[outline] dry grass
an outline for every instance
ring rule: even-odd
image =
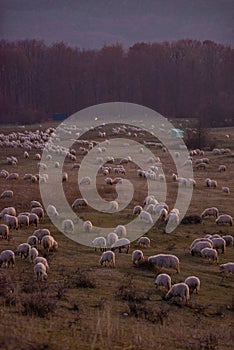
[[[92,248],[80,245],[68,239],[55,228],[47,216],[40,223],[41,228],[48,227],[59,244],[58,252],[48,254],[50,268],[48,280],[42,283],[34,280],[32,267],[27,260],[17,258],[15,269],[0,269],[0,348],[5,350],[80,349],[106,350],[113,349],[137,350],[144,349],[198,349],[221,350],[233,348],[234,276],[222,280],[217,266],[191,256],[187,250],[193,239],[208,233],[234,234],[234,227],[216,226],[213,219],[208,219],[197,225],[180,225],[172,234],[163,234],[164,224],[159,222],[146,235],[152,239],[151,248],[144,249],[145,257],[161,252],[169,252],[178,256],[181,262],[181,273],[177,274],[169,270],[173,283],[182,281],[189,275],[197,275],[201,280],[201,289],[199,295],[193,294],[188,306],[182,306],[177,301],[166,302],[162,300],[164,293],[154,289],[155,273],[147,268],[137,268],[132,265],[130,254],[116,254],[116,269],[99,267],[100,252],[95,252]],[[194,176],[197,182],[188,214],[200,214],[207,206],[218,206],[221,212],[233,215],[234,171],[234,158],[229,155],[214,156],[207,150],[205,155],[211,159],[207,171],[195,171]],[[0,211],[3,207],[13,205],[19,211],[28,211],[31,200],[40,200],[39,186],[22,180],[24,173],[37,173],[37,161],[32,159],[36,151],[32,151],[30,161],[22,158],[23,151],[16,149],[1,149],[0,169],[19,172],[21,180],[8,182],[0,178],[0,192],[10,188],[16,193],[12,200],[5,199],[0,202]],[[82,209],[81,216],[90,220],[96,225],[114,226],[131,220],[133,206],[142,202],[146,194],[146,183],[137,177],[135,167],[130,164],[126,168],[135,190],[134,198],[127,209],[115,215],[105,215],[89,209]],[[175,170],[169,156],[158,150],[157,155],[161,157],[164,165],[168,189],[167,201],[171,207],[175,201],[178,186],[171,180],[171,172]],[[71,170],[71,163],[66,161],[64,167],[69,175],[69,182],[63,185],[69,204],[79,195],[76,170]],[[31,228],[11,231],[12,239],[8,242],[4,240],[0,241],[0,250],[9,249],[14,250],[19,243],[25,242],[35,228]],[[234,129],[216,129],[211,134],[218,146],[229,147],[234,151]],[[99,194],[109,200],[116,196],[114,188],[104,189],[104,176],[98,175]],[[19,164],[16,169],[6,164],[5,157],[12,154],[19,158]],[[220,255],[220,263],[234,260],[233,247],[229,247],[224,255]],[[218,189],[206,188],[204,182],[205,177],[215,178],[218,182]],[[231,195],[227,196],[221,193],[221,185],[230,186]],[[228,171],[221,174],[217,171],[219,165],[225,163]],[[230,133],[230,140],[225,138],[226,133]],[[131,251],[136,246],[133,241]]]

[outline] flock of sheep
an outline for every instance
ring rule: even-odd
[[[53,165],[53,155],[58,153],[65,156],[67,161],[72,163],[71,170],[80,167],[77,158],[78,153],[84,156],[94,147],[99,147],[100,156],[96,160],[100,165],[100,172],[105,178],[105,186],[112,186],[116,184],[121,184],[123,178],[127,172],[124,165],[131,162],[131,157],[122,158],[116,165],[114,157],[105,158],[105,147],[99,146],[97,141],[83,140],[77,140],[74,147],[67,149],[61,146],[53,144],[50,138],[51,134],[57,141],[64,134],[71,134],[71,139],[74,135],[79,136],[79,131],[76,127],[68,128],[62,127],[57,131],[52,128],[42,131],[13,132],[7,135],[0,133],[0,148],[9,149],[9,153],[13,153],[15,148],[20,148],[25,159],[32,158],[38,161],[37,168],[46,172],[34,174],[25,173],[22,179],[36,183],[48,183],[47,165],[41,162],[41,151],[47,151],[46,158],[54,168],[59,168],[60,164],[56,161]],[[45,280],[49,269],[48,263],[44,255],[57,250],[58,244],[47,228],[39,228],[45,215],[45,210],[40,202],[32,200],[30,204],[31,208],[29,212],[16,212],[14,206],[4,207],[4,200],[14,200],[14,192],[10,187],[11,181],[18,181],[20,177],[19,173],[1,169],[0,174],[0,180],[6,188],[0,195],[0,202],[2,209],[0,213],[0,234],[3,239],[10,240],[12,230],[33,226],[37,229],[13,251],[8,249],[1,252],[0,257],[0,266],[4,265],[7,267],[15,265],[16,255],[29,260],[34,266],[35,279]],[[183,301],[188,302],[190,294],[194,291],[198,292],[200,285],[200,279],[196,276],[189,276],[183,282],[172,285],[170,275],[161,272],[162,269],[174,269],[179,274],[180,266],[179,258],[172,254],[159,254],[144,258],[143,250],[137,249],[132,252],[132,261],[134,265],[140,265],[143,261],[160,272],[156,277],[155,283],[156,287],[165,287],[166,291],[165,300],[169,300],[173,297],[180,297]],[[181,223],[180,211],[176,208],[169,209],[169,204],[157,200],[156,195],[151,194],[146,197],[143,202],[136,205],[132,208],[132,216],[138,216],[143,223],[152,225],[155,218],[166,224],[177,224]],[[116,250],[120,253],[124,250],[129,253],[131,241],[127,238],[126,226],[122,225],[117,225],[114,231],[105,236],[96,236],[89,245],[101,251],[100,264],[116,267]],[[220,236],[216,234],[198,238],[192,242],[189,251],[192,256],[199,256],[217,263],[219,251],[224,254],[227,246],[233,246],[233,237],[229,235]],[[146,159],[146,168],[137,170],[137,179],[145,178],[150,181],[166,182],[166,176],[161,172],[162,160],[158,157]],[[214,217],[217,225],[233,225],[233,217],[225,213],[220,214],[218,208],[212,207],[204,210],[199,216],[200,220],[204,220],[208,217]],[[184,167],[190,165],[199,170],[207,169],[210,159],[204,157],[204,152],[198,149],[190,152],[190,156],[183,163]],[[112,128],[112,135],[118,135],[122,133],[130,137],[140,137],[144,140],[144,132],[140,129],[124,126]],[[197,184],[193,178],[183,178],[173,173],[170,178],[181,187],[191,187],[196,188]],[[62,219],[63,233],[76,234],[73,221],[69,219]],[[72,209],[76,212],[90,205],[85,198],[76,198],[72,205]],[[234,262],[228,262],[219,266],[221,270],[228,274],[234,274]],[[47,216],[61,218],[55,206],[51,204],[46,209]],[[17,169],[19,161],[15,155],[9,155],[6,159],[7,164]],[[150,238],[142,237],[136,243],[143,249],[150,248]],[[166,148],[160,143],[144,141],[144,145],[167,152]],[[83,224],[84,232],[88,234],[94,229],[91,220],[86,220]],[[203,185],[212,188],[217,188],[217,180],[206,178]],[[212,151],[213,155],[230,154],[230,149],[216,149]],[[117,212],[119,207],[118,200],[112,200],[109,204],[112,212]],[[81,179],[80,185],[90,186],[91,180],[88,176]],[[107,138],[106,132],[100,127],[98,133],[98,138]],[[230,189],[226,186],[221,186],[222,193],[230,195]],[[226,165],[220,164],[217,171],[222,172],[228,171]],[[61,181],[68,182],[69,177],[67,172],[63,172]],[[177,150],[174,157],[179,158],[180,154]],[[107,148],[110,140],[106,139],[105,144]],[[119,176],[111,179],[111,173]],[[138,152],[143,153],[144,149],[140,147]]]

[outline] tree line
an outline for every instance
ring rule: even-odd
[[[10,41],[0,40],[0,122],[5,123],[31,123],[45,120],[55,113],[65,113],[69,115],[84,108],[100,103],[116,101],[137,103],[151,108],[168,117],[198,117],[204,125],[214,126],[221,125],[234,125],[234,99],[233,95],[234,81],[234,49],[211,41],[201,41],[186,39],[173,42],[151,43],[137,43],[125,50],[121,44],[105,45],[99,50],[82,49],[70,47],[61,42],[48,46],[42,41],[33,40]]]

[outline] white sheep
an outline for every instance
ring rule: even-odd
[[[117,225],[115,229],[114,230],[115,233],[117,234],[118,238],[122,238],[126,237],[126,227],[123,225]]]
[[[72,220],[70,219],[66,219],[62,221],[62,229],[65,234],[70,234],[74,233],[74,224]]]
[[[29,218],[28,216],[23,214],[19,214],[17,217],[19,226],[21,228],[23,226],[29,227]]]
[[[133,210],[133,215],[137,215],[141,213],[140,212],[144,209],[139,205],[138,205],[134,207]]]
[[[207,208],[203,211],[201,215],[201,219],[204,219],[206,217],[212,216],[216,218],[217,218],[219,214],[219,210],[215,207],[210,207],[212,208]]]
[[[111,265],[114,269],[115,265],[115,253],[112,251],[105,251],[107,252],[103,252],[99,262],[102,266],[104,263],[105,267],[108,262],[109,267]]]
[[[109,232],[106,239],[107,243],[107,247],[109,248],[119,239],[118,235],[114,232],[110,232],[110,234]]]
[[[200,279],[198,277],[194,276],[190,276],[185,279],[185,284],[187,284],[188,285],[190,294],[191,294],[195,291],[197,295],[200,288]]]
[[[219,218],[216,219],[216,223],[217,225],[222,224],[230,224],[228,225],[233,226],[233,219],[230,215],[224,214],[217,217]]]
[[[34,264],[40,263],[39,262],[44,264],[46,268],[46,272],[48,272],[49,268],[49,266],[46,258],[42,257],[39,257],[39,256],[34,259]]]
[[[49,204],[46,211],[49,217],[54,218],[58,218],[59,214],[55,206],[50,204]]]
[[[22,257],[26,258],[28,257],[29,251],[31,248],[31,246],[27,243],[23,243],[19,245],[18,246],[16,250],[16,255],[20,255],[21,259]]]
[[[157,275],[155,281],[155,287],[158,288],[163,287],[167,289],[168,292],[171,288],[171,278],[168,274],[164,273],[161,274]]]
[[[29,250],[29,260],[32,264],[37,256],[38,257],[39,254],[37,249],[34,247],[30,249]]]
[[[178,274],[180,271],[180,263],[178,257],[174,255],[168,254],[157,254],[159,255],[150,256],[148,259],[149,264],[155,268],[161,270],[161,268],[170,268],[175,269]]]
[[[6,180],[18,180],[19,178],[19,174],[17,173],[11,173],[7,176]]]
[[[34,224],[36,228],[38,226],[39,222],[39,218],[37,214],[33,213],[29,213],[28,215],[29,221],[29,225],[33,225]]]
[[[93,227],[92,222],[88,220],[86,221],[84,221],[83,226],[84,231],[87,233],[91,232]]]
[[[220,165],[218,169],[219,172],[225,172],[226,170],[226,166],[224,165]]]
[[[201,255],[201,250],[204,248],[213,248],[213,244],[208,241],[199,241],[201,242],[197,242],[190,250],[191,255],[193,256],[197,255]]]
[[[153,220],[151,214],[144,210],[143,209],[139,215],[140,220],[144,221],[146,223],[151,225],[153,224]]]
[[[132,261],[134,265],[138,264],[139,262],[144,261],[144,256],[142,251],[140,250],[134,250],[132,253]]]
[[[33,237],[34,236],[38,238],[38,243],[40,244],[43,237],[46,236],[50,235],[50,231],[47,229],[37,229],[39,230],[35,230],[33,233]]]
[[[47,276],[46,268],[44,264],[40,262],[38,262],[38,263],[34,265],[34,273],[37,280],[41,279],[42,281],[47,278],[48,274]]]
[[[0,219],[3,218],[4,218],[5,214],[11,215],[12,216],[16,216],[16,209],[13,207],[7,207],[3,209],[0,213]]]
[[[95,248],[95,252],[98,249],[100,249],[101,252],[104,252],[106,249],[106,241],[105,237],[97,237],[92,241],[91,245]]]
[[[229,187],[223,186],[221,189],[222,192],[226,194],[230,194],[230,190]]]
[[[212,260],[214,262],[218,262],[218,253],[216,249],[205,247],[207,248],[204,248],[200,251],[201,257],[205,259]]]
[[[166,300],[168,300],[172,298],[177,297],[181,298],[183,302],[184,302],[187,304],[189,300],[189,288],[187,284],[185,283],[177,283],[176,285],[175,283],[167,293],[164,298]]]
[[[109,204],[109,209],[112,211],[118,211],[118,208],[119,206],[117,201],[113,200],[114,201],[110,201]]]
[[[88,205],[88,201],[86,199],[82,198],[78,198],[73,202],[72,207],[72,209],[76,211],[79,207],[87,207]]]
[[[37,247],[39,242],[38,243],[38,238],[34,235],[30,236],[27,238],[27,242],[32,248],[33,246]]]
[[[35,207],[31,209],[31,213],[35,213],[39,218],[39,219],[43,219],[45,214],[44,213],[44,209],[40,207]]]
[[[149,248],[150,246],[150,239],[147,237],[143,236],[139,238],[137,242],[137,246],[138,244],[140,247]]]
[[[88,177],[85,177],[81,178],[80,183],[79,181],[79,185],[90,185],[91,183],[91,178],[87,176]]]
[[[223,238],[219,237],[213,237],[209,238],[211,239],[213,244],[213,248],[217,250],[218,252],[218,249],[221,249],[222,253],[225,253],[226,249],[226,242]]]
[[[17,217],[6,214],[4,216],[4,220],[7,225],[8,225],[9,229],[13,228],[14,229],[18,230],[19,224],[18,226],[18,221]]]
[[[11,250],[5,250],[1,252],[0,257],[0,268],[4,262],[6,268],[11,266],[9,265],[11,264],[13,268],[15,264],[15,255],[13,251]]]
[[[130,241],[126,238],[121,238],[117,240],[111,247],[111,251],[113,251],[115,252],[116,249],[120,250],[119,251],[120,254],[122,251],[122,249],[126,249],[126,255],[129,251],[130,247]]]
[[[9,228],[8,226],[4,224],[0,224],[0,237],[1,235],[2,239],[6,239],[9,240]]]
[[[223,264],[219,266],[221,272],[222,272],[228,275],[229,274],[234,274],[234,264],[233,262],[230,262]]]
[[[58,244],[55,240],[51,235],[46,235],[42,238],[41,242],[43,249],[48,252],[53,250],[53,251],[57,250],[58,246]]]
[[[226,241],[226,246],[233,246],[234,242],[234,240],[233,236],[229,235],[226,235],[221,237]]]
[[[209,238],[213,236],[211,235],[207,235],[204,237],[195,239],[191,244],[189,250],[190,248],[190,252],[191,250],[198,242],[209,242],[213,248],[213,244],[211,239]]]
[[[13,198],[13,191],[11,190],[7,190],[5,191],[1,194],[0,199],[11,198]]]

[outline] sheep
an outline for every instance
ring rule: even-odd
[[[37,160],[41,160],[41,155],[38,153],[37,152],[34,156],[34,159]]]
[[[119,253],[123,252],[122,251],[122,249],[126,249],[126,255],[129,251],[130,247],[130,241],[126,238],[121,238],[117,240],[111,247],[111,251],[115,252],[116,249],[119,249]]]
[[[133,215],[137,215],[140,214],[143,209],[140,205],[138,205],[134,207],[133,210]]]
[[[3,239],[7,239],[9,242],[9,228],[8,226],[4,224],[0,224],[0,234],[2,238]]]
[[[185,284],[187,284],[188,285],[190,294],[191,294],[195,291],[197,295],[200,288],[200,279],[198,277],[194,276],[190,276],[185,279]]]
[[[178,257],[174,255],[168,254],[157,254],[159,255],[150,256],[148,259],[149,264],[155,268],[161,270],[161,268],[170,268],[175,269],[178,274],[180,271],[180,263]]]
[[[140,250],[134,250],[132,253],[132,261],[134,265],[137,265],[139,262],[144,261],[144,256],[142,251]]]
[[[220,165],[218,169],[219,172],[225,172],[226,170],[226,166],[224,165]]]
[[[48,252],[52,250],[53,251],[57,250],[58,246],[58,244],[55,240],[51,235],[46,235],[42,238],[41,242],[43,249]]]
[[[6,214],[13,216],[16,216],[16,209],[13,207],[7,207],[3,209],[0,213],[0,218],[3,218],[5,215]]]
[[[84,221],[83,226],[84,231],[88,233],[92,231],[93,226],[91,222],[92,221],[86,220],[88,221]]]
[[[62,175],[62,182],[67,182],[68,180],[68,175],[65,171]]]
[[[21,228],[23,226],[29,227],[29,218],[28,216],[23,214],[19,214],[17,217],[19,226]]]
[[[119,237],[117,238],[122,238],[126,237],[126,227],[123,225],[117,225],[115,229],[114,228],[114,233]]]
[[[170,212],[167,216],[165,220],[166,223],[169,228],[171,226],[172,227],[176,225],[176,227],[179,223],[179,215],[175,212]]]
[[[57,218],[59,215],[59,214],[55,206],[50,204],[49,204],[46,211],[49,217],[53,218]]]
[[[95,248],[95,252],[98,249],[100,249],[101,253],[102,252],[106,251],[106,241],[105,237],[97,237],[92,241],[91,245]]]
[[[9,268],[11,263],[12,267],[13,268],[15,264],[15,255],[13,251],[11,250],[5,250],[1,252],[0,257],[0,268],[4,262],[6,269],[8,266]]]
[[[107,252],[103,252],[99,262],[102,266],[104,263],[105,267],[107,262],[109,266],[111,265],[114,269],[115,265],[115,253],[112,251],[105,251]]]
[[[113,200],[114,201],[110,201],[109,204],[109,210],[112,211],[118,211],[118,208],[119,206],[117,201]]]
[[[29,251],[31,248],[31,246],[27,243],[23,243],[19,245],[18,246],[16,250],[16,255],[20,255],[21,259],[23,258],[21,257],[27,258],[29,253]]]
[[[19,178],[19,174],[17,173],[11,173],[7,176],[6,180],[18,180]]]
[[[44,264],[46,268],[46,272],[48,272],[49,268],[49,266],[46,258],[42,257],[38,257],[40,256],[36,257],[34,260],[34,263],[35,265],[40,262],[41,263],[43,263]]]
[[[46,236],[50,235],[50,231],[47,229],[39,229],[35,231],[34,230],[33,236],[36,236],[38,239],[38,243],[40,244],[43,237]]]
[[[110,234],[109,232],[106,239],[107,243],[107,247],[109,248],[119,239],[118,235],[114,232],[110,232]]]
[[[35,207],[31,209],[31,213],[33,213],[37,215],[39,219],[43,219],[45,214],[44,213],[44,209],[40,207]]]
[[[23,178],[23,180],[31,180],[33,175],[29,173],[26,173]]]
[[[4,217],[5,222],[8,226],[10,230],[12,228],[18,230],[18,228],[19,226],[17,217],[6,214],[5,213]]]
[[[79,181],[79,185],[90,185],[91,183],[91,178],[87,176],[88,177],[85,177],[81,178],[80,183]]]
[[[33,213],[29,213],[28,217],[29,219],[29,225],[33,225],[34,224],[36,228],[38,226],[39,222],[39,218],[37,214]]]
[[[65,234],[70,234],[74,233],[74,225],[73,221],[69,219],[66,219],[62,221],[62,229]]]
[[[229,262],[224,264],[223,264],[219,266],[221,272],[225,273],[226,274],[234,274],[234,264],[233,262]]]
[[[176,182],[180,185],[178,186],[185,187],[187,186],[187,179],[182,177],[177,177]]]
[[[75,211],[80,207],[87,207],[88,205],[88,201],[86,199],[82,198],[79,198],[75,200],[72,205],[72,209]]]
[[[234,240],[233,236],[229,235],[226,235],[221,237],[226,241],[226,246],[233,246]]]
[[[163,287],[167,289],[168,292],[171,288],[171,278],[168,274],[164,273],[161,274],[157,275],[155,281],[155,286],[156,288]]]
[[[223,238],[219,237],[214,237],[209,238],[211,239],[213,244],[213,248],[217,250],[218,252],[218,249],[221,249],[222,253],[225,253],[226,249],[226,242]]]
[[[190,224],[197,224],[201,223],[202,220],[200,216],[196,215],[188,215],[186,216],[181,220],[181,224],[185,224],[183,225]]]
[[[201,219],[203,219],[208,216],[215,216],[213,217],[217,218],[219,214],[219,210],[215,207],[210,207],[212,208],[207,208],[203,211],[201,215]]]
[[[218,254],[216,249],[205,247],[207,248],[204,248],[200,251],[201,257],[205,259],[212,260],[214,262],[218,262]]]
[[[197,242],[191,249],[190,247],[190,252],[192,256],[199,255],[201,255],[201,250],[204,248],[213,248],[213,244],[208,241],[199,241],[201,242]]]
[[[212,180],[208,178],[205,180],[205,182],[207,187],[214,188],[218,187],[217,186],[217,181],[216,180]]]
[[[37,249],[34,247],[30,249],[29,252],[29,260],[32,264],[37,256],[38,257],[39,254]]]
[[[46,268],[44,264],[40,262],[38,262],[38,263],[34,265],[34,274],[37,280],[41,279],[42,281],[47,278],[48,274],[47,276]]]
[[[146,223],[151,225],[153,224],[153,220],[151,214],[144,210],[142,210],[139,215],[140,220],[144,221]]]
[[[228,225],[233,226],[233,219],[230,215],[224,214],[219,216],[218,217],[215,222],[216,222],[217,225],[222,224],[230,224]]]
[[[204,237],[195,239],[191,244],[189,250],[190,248],[190,252],[194,246],[199,242],[209,242],[212,248],[213,246],[213,244],[211,239],[209,238],[213,236],[211,235],[207,235]]]
[[[187,304],[189,300],[189,288],[187,284],[185,283],[177,283],[176,285],[175,283],[167,293],[164,298],[166,300],[168,300],[175,297],[180,297],[184,303],[185,302]]]
[[[11,198],[13,198],[13,191],[12,190],[9,190],[5,191],[1,194],[0,199]]]
[[[143,236],[139,238],[137,242],[137,245],[141,246],[139,247],[149,248],[150,246],[150,239],[147,237],[146,237]]]
[[[34,246],[37,247],[39,242],[38,243],[38,238],[36,236],[32,235],[33,236],[29,236],[27,239],[27,243],[32,247]]]
[[[228,187],[225,186],[221,188],[222,193],[229,194],[230,194],[230,191],[229,187]]]
[[[33,200],[33,202],[32,200],[30,204],[31,208],[31,209],[37,207],[42,207],[41,203],[38,201]]]
[[[6,179],[9,174],[9,172],[4,169],[0,172],[0,178],[5,178]]]

